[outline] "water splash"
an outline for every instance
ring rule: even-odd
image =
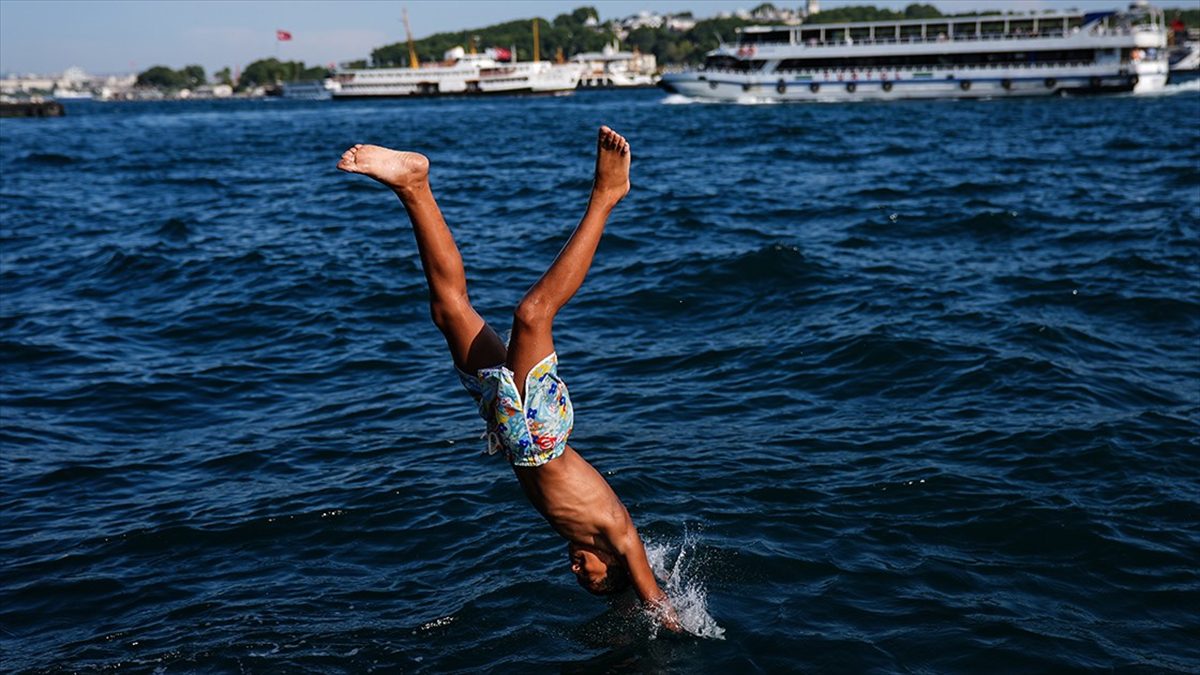
[[[656,576],[665,582],[664,590],[675,610],[680,623],[687,632],[698,637],[724,640],[724,630],[708,612],[707,603],[708,594],[703,584],[703,559],[698,555],[699,538],[686,529],[681,542],[645,541],[647,558]]]

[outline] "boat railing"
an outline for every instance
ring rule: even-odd
[[[975,71],[980,70],[1046,69],[1075,68],[1096,65],[1091,61],[1072,60],[1073,61],[1063,61],[1007,64],[946,64],[861,67],[847,66],[791,69],[778,69],[770,73],[754,70],[719,68],[703,68],[701,72],[728,75],[744,75],[755,74],[771,76],[782,74],[813,74],[858,72],[872,70],[883,72],[930,72],[936,70]]]
[[[746,42],[726,46],[743,54],[746,49],[763,47],[778,48],[797,46],[809,48],[859,46],[873,46],[929,44],[988,41],[1008,41],[1038,39],[1059,39],[1080,34],[1083,28],[1077,27],[1068,32],[1058,30],[1010,33],[989,33],[958,35],[914,36],[840,39],[822,41],[814,39],[794,43],[786,41],[764,41]],[[1162,31],[1158,27],[1150,25],[1137,25],[1125,27],[1096,27],[1087,31],[1090,35],[1107,36],[1126,36],[1149,31]]]

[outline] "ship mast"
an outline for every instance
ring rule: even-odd
[[[533,20],[533,61],[536,62],[540,61],[539,29],[539,19],[535,18]]]
[[[410,63],[410,68],[417,69],[420,67],[407,15],[407,11],[404,7],[402,10],[402,18],[406,33]]]

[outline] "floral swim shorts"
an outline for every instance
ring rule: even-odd
[[[541,466],[562,454],[573,427],[573,410],[566,385],[557,374],[557,353],[551,353],[531,369],[526,378],[525,397],[523,402],[515,386],[514,373],[503,365],[481,369],[472,375],[456,369],[463,385],[477,402],[480,415],[487,422],[488,455],[503,449],[508,460],[514,466],[532,467]]]

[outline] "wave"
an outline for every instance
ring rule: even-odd
[[[24,156],[21,161],[33,164],[39,164],[51,166],[63,166],[75,163],[80,160],[73,156],[58,153],[47,152],[43,153],[30,153]]]

